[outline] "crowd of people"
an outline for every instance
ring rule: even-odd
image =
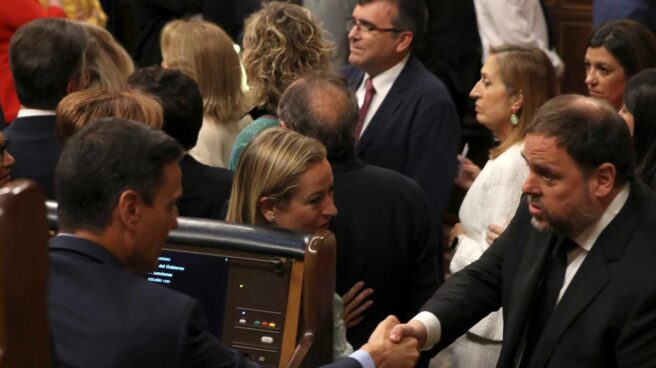
[[[148,28],[159,35],[155,54],[152,34],[138,46],[143,56],[137,60],[101,25],[67,19],[59,0],[44,2],[30,1],[29,17],[0,9],[0,102],[6,123],[0,135],[0,186],[19,178],[33,179],[58,206],[59,233],[50,239],[49,317],[53,351],[58,365],[78,367],[251,367],[256,365],[209,334],[199,301],[147,281],[139,274],[155,270],[162,246],[181,215],[310,233],[330,228],[337,240],[334,334],[334,361],[325,367],[649,367],[656,361],[656,246],[656,85],[656,35],[638,22],[625,19],[604,22],[591,33],[584,56],[589,97],[560,93],[563,62],[550,46],[548,25],[538,1],[507,10],[475,0],[484,57],[479,79],[470,91],[476,121],[490,130],[498,143],[482,168],[458,152],[460,145],[461,106],[454,104],[452,84],[446,85],[415,55],[431,22],[423,0],[358,0],[345,7],[351,9],[339,32],[323,26],[308,8],[282,1],[269,2],[224,30],[201,1],[178,6]],[[454,184],[467,191],[455,224],[449,232],[451,278],[444,282],[442,225]],[[347,67],[338,69],[331,40],[348,40]],[[518,31],[520,22],[503,21],[503,13],[530,20],[530,27]],[[16,20],[6,40],[1,25]],[[235,25],[244,23],[240,41],[235,36]],[[173,14],[199,13],[179,20]],[[150,7],[146,0],[136,11]]]

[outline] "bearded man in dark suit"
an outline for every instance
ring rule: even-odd
[[[504,306],[504,341],[497,367],[652,367],[656,361],[656,246],[656,198],[645,186],[634,178],[631,138],[627,126],[613,109],[604,102],[580,96],[567,95],[553,99],[541,107],[528,129],[523,154],[531,171],[522,187],[526,196],[511,224],[482,257],[449,280],[408,324],[396,327],[390,335],[393,340],[404,335],[416,336],[425,348],[442,349],[490,312]]]

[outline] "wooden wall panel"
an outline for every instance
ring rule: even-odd
[[[585,94],[587,91],[584,84],[585,75],[584,58],[588,38],[592,30],[592,0],[545,0],[545,4],[552,25],[557,51],[565,63],[566,69],[561,81],[562,93],[580,93]]]

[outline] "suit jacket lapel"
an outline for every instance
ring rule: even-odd
[[[560,302],[556,307],[551,319],[545,328],[540,342],[536,348],[533,359],[537,367],[545,366],[561,338],[568,328],[603,289],[612,278],[607,264],[620,258],[625,246],[641,220],[641,199],[645,190],[636,185],[632,185],[630,195],[625,205],[615,218],[602,232],[569,285]]]
[[[510,298],[510,307],[503,310],[506,315],[505,324],[504,344],[513,348],[505,353],[511,354],[506,357],[516,357],[521,358],[521,353],[524,349],[526,324],[529,318],[535,293],[539,285],[541,275],[546,264],[549,254],[558,238],[549,232],[532,231],[527,243],[523,257],[516,275],[522,275],[522,277],[516,277]]]
[[[407,88],[415,73],[415,68],[414,63],[416,62],[412,56],[408,60],[405,66],[393,84],[390,90],[369,123],[358,142],[356,150],[359,155],[389,123],[393,123],[389,119],[393,114],[403,103],[403,93]],[[355,86],[356,92],[359,84]],[[359,79],[361,84],[362,78]]]

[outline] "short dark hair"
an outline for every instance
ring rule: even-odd
[[[19,101],[26,107],[53,110],[59,102],[66,94],[69,81],[74,80],[80,81],[83,75],[84,57],[88,41],[87,32],[83,26],[72,21],[54,18],[41,18],[30,22],[18,29],[11,38],[10,45],[10,61],[11,71]]]
[[[359,110],[355,96],[348,87],[343,77],[327,72],[318,72],[305,75],[295,82],[283,93],[278,106],[278,117],[287,124],[290,129],[302,134],[316,139],[326,146],[329,158],[344,158],[353,155],[355,143],[354,134],[359,114]]]
[[[656,109],[653,108],[656,104],[656,69],[646,69],[633,76],[628,82],[625,89],[624,98],[624,103],[629,112],[633,114],[634,120],[633,143],[636,156],[637,165],[636,174],[640,179],[649,184],[652,188],[656,188]]]
[[[584,175],[590,170],[595,169],[604,163],[611,163],[616,168],[616,176],[615,185],[619,186],[633,178],[634,158],[631,138],[627,125],[615,110],[607,102],[577,95],[561,95],[548,101],[539,108],[527,130],[527,135],[541,135],[555,138],[559,146],[564,148],[572,159],[576,162]]]
[[[193,148],[196,144],[199,132],[201,128],[203,119],[203,100],[199,88],[193,79],[182,72],[174,69],[164,69],[158,66],[152,66],[135,71],[129,78],[128,82],[131,87],[139,89],[157,98],[163,107],[164,115],[164,123],[162,129],[168,134],[174,138],[187,150]]]
[[[112,213],[122,192],[129,189],[135,190],[146,204],[152,205],[156,193],[162,185],[164,166],[180,159],[183,151],[179,144],[161,131],[151,129],[142,123],[114,118],[105,118],[90,123],[68,140],[59,159],[55,172],[55,196],[58,202],[58,214],[60,229],[67,231],[83,229],[100,233],[110,224]]]
[[[625,71],[625,75],[627,79],[645,68],[656,67],[656,36],[647,28],[634,20],[623,19],[604,23],[593,32],[588,41],[588,47],[594,48],[603,47],[612,55],[616,58]]]
[[[428,24],[428,11],[424,0],[357,0],[357,4],[361,5],[378,1],[387,1],[396,4],[398,11],[398,15],[392,21],[394,27],[398,29],[411,31],[413,34],[413,44],[422,40],[426,32]]]

